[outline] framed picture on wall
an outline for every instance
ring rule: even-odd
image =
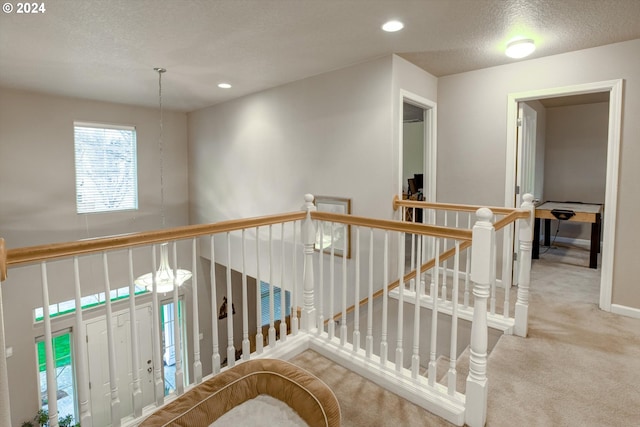
[[[333,251],[334,255],[349,258],[351,257],[351,230],[350,225],[335,222],[333,223],[325,221],[319,223],[316,233],[315,249],[329,254]],[[342,214],[351,214],[351,199],[345,198],[321,196],[315,196],[314,203],[318,211]],[[345,252],[345,243],[346,245],[346,255]]]

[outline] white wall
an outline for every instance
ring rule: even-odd
[[[159,133],[158,110],[60,97],[2,88],[0,92],[0,236],[5,238],[8,249],[40,244],[59,242],[161,228],[158,137]],[[132,125],[137,129],[139,210],[104,214],[76,215],[73,125],[75,120]],[[7,360],[10,383],[13,424],[17,425],[33,416],[38,408],[35,350],[35,337],[42,335],[42,327],[33,325],[32,309],[42,306],[39,269],[35,267],[9,268],[7,281],[2,286],[7,346],[12,347],[14,355]],[[186,115],[181,113],[164,112],[165,187],[166,223],[168,227],[187,224],[188,217]],[[71,277],[72,269],[59,263],[51,263],[50,268],[51,303],[73,299],[73,287],[62,279]],[[91,267],[82,268],[84,295],[104,289],[101,262],[86,260]],[[114,287],[126,285],[119,280],[126,275],[115,267],[111,274]],[[145,272],[148,265],[139,265],[136,274]],[[69,322],[56,322],[57,327],[70,327]],[[111,266],[127,266],[112,261]]]
[[[191,222],[196,223],[253,216],[297,210],[302,204],[304,193],[352,198],[353,214],[389,217],[394,184],[389,158],[392,154],[391,140],[390,87],[391,60],[387,58],[306,79],[189,114]]]
[[[158,141],[159,133],[159,113],[154,109],[52,96],[0,88],[0,219],[0,233],[6,240],[9,248],[160,228],[160,186]],[[101,122],[136,126],[137,136],[139,210],[108,214],[76,215],[73,121]],[[185,225],[188,219],[187,169],[186,138],[186,114],[164,112],[164,139],[165,209],[168,226]]]
[[[301,209],[304,193],[351,198],[353,214],[381,218],[393,218],[392,200],[401,182],[400,150],[401,100],[400,91],[404,89],[435,101],[437,79],[401,58],[390,56],[288,84],[189,114],[189,158],[191,223],[200,223],[286,212]],[[238,235],[232,238],[232,269],[241,270]],[[250,247],[245,268],[248,274],[255,275],[255,246]],[[216,262],[226,263],[225,248],[216,248]],[[368,244],[365,238],[360,252],[367,255]],[[302,257],[298,256],[298,274],[302,275]],[[376,281],[380,280],[380,262],[376,266]],[[340,279],[342,263],[339,259],[336,273]],[[328,298],[324,296],[325,312],[329,310]],[[353,266],[350,261],[349,277],[353,277]],[[261,240],[266,238],[266,230],[261,232]],[[383,237],[376,235],[375,245]],[[351,247],[355,247],[353,231]]]
[[[640,121],[632,119],[640,114],[640,38],[631,41],[474,71],[440,78],[438,89],[438,189],[439,201],[503,205],[505,188],[507,96],[512,93],[624,78],[623,110],[617,215],[617,228],[615,237],[612,303],[640,309],[640,292],[636,285],[637,242],[640,237],[637,225],[637,213],[640,209],[640,194],[637,190],[637,184],[640,180],[640,170],[635,166],[640,156]]]
[[[605,195],[609,102],[548,108],[546,133],[547,147],[545,157],[545,195],[547,200],[562,201],[578,201],[588,203],[605,203]],[[585,240],[588,245],[591,229],[590,225],[563,221],[560,225],[559,237]]]

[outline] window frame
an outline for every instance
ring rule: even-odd
[[[73,121],[74,154],[75,188],[76,213],[80,215],[89,214],[95,214],[114,213],[126,211],[134,211],[139,209],[138,166],[137,130],[135,126],[118,124],[94,122],[82,121]],[[132,132],[132,146],[131,148],[132,158],[128,160],[133,164],[133,168],[132,172],[133,178],[132,189],[131,187],[133,201],[125,206],[116,208],[97,208],[89,209],[81,207],[82,203],[80,200],[82,195],[80,190],[78,156],[78,147],[77,128],[92,128],[98,130],[116,130]]]

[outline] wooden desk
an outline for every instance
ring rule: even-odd
[[[600,251],[601,224],[603,209],[603,204],[569,203],[571,202],[546,202],[536,207],[535,213],[534,234],[534,238],[532,254],[532,259],[539,259],[540,219],[545,219],[545,229],[544,246],[550,246],[550,225],[551,219],[557,219],[552,213],[553,209],[567,210],[572,211],[576,214],[566,221],[591,223],[590,259],[589,264],[589,268],[597,268],[597,255]]]

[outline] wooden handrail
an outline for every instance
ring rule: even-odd
[[[436,237],[460,240],[463,241],[471,241],[472,237],[472,230],[459,229],[416,223],[376,219],[343,214],[331,213],[327,212],[313,211],[310,218],[319,220],[380,229],[392,231],[406,232],[406,233],[427,235]]]
[[[189,225],[168,229],[60,243],[46,244],[6,250],[3,241],[0,247],[0,277],[5,280],[8,267],[46,260],[83,255],[105,251],[152,244],[175,240],[187,239],[202,236],[291,221],[302,220],[306,215],[305,211],[296,212],[246,219],[231,220],[210,224]],[[428,235],[465,241],[471,241],[471,231],[414,223],[375,219],[356,216],[313,211],[311,215],[313,219],[336,222],[395,231]]]
[[[440,255],[439,261],[442,262],[446,261],[455,255],[455,246]],[[433,258],[420,266],[420,273],[424,273],[435,266],[435,258]],[[416,277],[417,273],[417,269],[415,269],[403,276],[403,283],[405,283]],[[392,290],[398,287],[400,283],[399,279],[387,285],[387,292]],[[472,245],[472,241],[465,241],[460,244],[460,251],[468,248]],[[376,299],[384,294],[384,288],[377,291],[372,295],[372,299]],[[369,298],[367,297],[359,301],[358,306],[362,306],[368,302]],[[355,310],[355,304],[346,309],[346,314],[348,314]],[[342,311],[333,316],[334,321],[342,317]]]
[[[497,221],[493,225],[495,230],[497,231],[503,228],[511,223],[516,221],[518,219],[527,219],[531,215],[530,211],[522,209],[517,209]]]
[[[398,195],[395,195],[393,201],[393,207],[395,211],[402,206],[406,207],[423,208],[445,210],[469,212],[474,212],[480,208],[489,208],[494,214],[503,215],[508,215],[515,211],[527,212],[527,215],[523,216],[518,216],[518,218],[525,218],[528,216],[528,212],[521,209],[514,208],[496,207],[473,205],[468,205],[444,203],[435,203],[423,201],[407,200],[403,200],[398,197]]]
[[[224,221],[216,223],[176,227],[171,229],[137,233],[62,243],[47,244],[14,249],[9,249],[6,253],[6,266],[12,266],[46,260],[82,255],[104,251],[165,242],[168,241],[185,239],[280,223],[305,219],[306,211],[297,212],[245,219]]]

